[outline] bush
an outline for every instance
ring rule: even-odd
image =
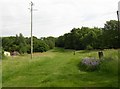
[[[94,48],[90,45],[89,45],[85,48],[88,50],[92,50]]]
[[[113,74],[117,75],[118,73],[118,61],[117,60],[110,57],[108,58],[103,58],[105,59],[101,61],[97,59],[93,58],[85,58],[82,60],[81,61],[79,65],[80,70],[85,71],[92,71],[99,70],[101,72],[110,73],[108,74]]]
[[[80,63],[80,69],[86,71],[95,71],[95,70],[99,69],[100,61],[98,59],[92,58],[84,58]]]
[[[33,47],[33,51],[36,52],[45,52],[49,50],[49,46],[43,41],[39,40],[41,41],[34,42]]]
[[[4,51],[3,49],[1,53],[0,51],[0,56],[1,54],[3,55],[1,56],[0,57],[0,59],[4,60],[2,59],[6,59],[6,56],[4,55]]]

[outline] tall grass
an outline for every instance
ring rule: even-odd
[[[103,61],[102,62],[100,66],[100,71],[107,72],[105,73],[113,74],[117,75],[118,73],[118,51],[114,50],[108,50],[104,51],[105,56]]]
[[[98,58],[97,50],[95,51],[88,51],[84,50],[76,51],[76,53],[74,56],[74,50],[68,50],[57,48],[54,49],[44,53],[34,53],[32,61],[30,58],[30,55],[27,55],[15,57],[9,57],[5,60],[3,60],[3,74],[2,79],[3,77],[3,82],[2,82],[4,87],[11,87],[9,86],[16,87],[107,87],[117,87],[118,85],[118,81],[117,71],[116,66],[117,68],[117,63],[118,59],[117,50],[111,49],[113,50],[106,50],[104,51],[104,55],[105,59],[101,65],[101,69],[99,71],[89,72],[79,70],[78,64],[83,58],[88,57],[94,57]],[[110,60],[109,58],[110,56]]]
[[[116,63],[119,63],[114,60],[110,58],[107,59],[106,57],[105,61],[102,62],[100,66],[100,71],[101,71],[111,74],[118,74],[118,64]]]

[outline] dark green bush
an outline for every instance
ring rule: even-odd
[[[90,45],[89,45],[85,48],[88,50],[92,50],[94,48]]]

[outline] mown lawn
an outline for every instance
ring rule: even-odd
[[[2,63],[2,81],[3,87],[117,87],[118,85],[118,50],[111,49],[109,50],[105,50],[104,53],[105,60],[110,60],[102,64],[100,70],[99,70],[92,72],[80,71],[78,65],[81,60],[82,59],[86,57],[94,57],[98,58],[97,50],[95,51],[89,51],[85,50],[77,51],[75,56],[74,54],[73,56],[73,50],[65,50],[60,48],[56,48],[54,49],[44,53],[34,53],[33,59],[30,59],[30,55],[19,56],[15,57],[9,57],[3,60]]]

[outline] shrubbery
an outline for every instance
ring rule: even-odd
[[[100,72],[105,72],[111,74],[118,74],[118,61],[115,59],[113,59],[109,57],[110,58],[104,58],[104,60],[101,60],[93,58],[86,58],[82,59],[79,65],[80,70],[85,71],[93,71],[98,70]]]
[[[0,52],[0,59],[3,59],[1,60],[6,59],[6,56],[4,54],[4,50],[2,49],[1,51],[3,52]]]
[[[92,50],[94,48],[90,45],[89,45],[85,48],[88,50]]]
[[[25,37],[20,33],[19,36],[17,34],[15,38],[15,36],[5,37],[2,38],[2,42],[3,50],[7,51],[12,52],[16,51],[20,53],[20,54],[29,53],[31,52],[31,38]],[[55,38],[53,37],[42,38],[38,39],[37,37],[33,36],[33,51],[36,52],[45,52],[49,50],[50,49],[54,48],[55,46]]]
[[[80,63],[80,69],[86,71],[93,71],[99,69],[100,64],[100,60],[93,58],[84,58]]]
[[[114,20],[109,20],[111,21],[107,21],[104,26],[104,28],[96,28],[98,27],[90,28],[88,27],[74,28],[70,31],[72,32],[70,32],[58,37],[56,41],[56,47],[62,47],[68,49],[74,49],[76,50],[85,49],[89,50],[94,49],[104,49],[108,48],[106,49],[116,48],[120,48],[120,40],[118,44],[118,42],[120,35],[120,34],[117,29],[118,28],[117,25],[118,22]]]

